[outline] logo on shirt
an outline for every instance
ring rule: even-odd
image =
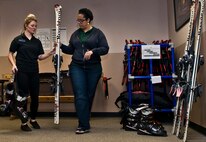
[[[26,40],[22,39],[17,40],[20,42],[26,42]]]

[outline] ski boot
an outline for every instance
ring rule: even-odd
[[[1,115],[3,116],[8,114],[11,110],[10,105],[12,101],[13,103],[15,96],[14,85],[12,81],[10,84],[9,82],[6,86],[5,90],[5,94],[6,100],[5,98],[5,103],[0,105],[0,115]]]
[[[11,107],[15,114],[19,117],[22,122],[22,123],[26,123],[28,120],[28,115],[26,111],[23,109],[25,108],[23,108],[26,103],[27,99],[27,97],[22,97],[18,95],[17,94],[15,101],[14,100],[12,104],[11,102]]]
[[[134,109],[130,108],[128,108],[128,112],[126,116],[125,121],[123,125],[123,128],[127,131],[136,131],[137,129],[138,118],[139,112]]]
[[[140,118],[137,128],[137,133],[140,134],[144,134],[158,136],[167,136],[167,132],[165,131],[163,126],[158,122],[153,120],[153,109],[149,108],[145,108],[147,109],[142,109],[140,112]]]
[[[141,110],[149,107],[148,104],[141,104],[135,109],[128,107],[127,108],[124,113],[124,115],[120,124],[123,124],[123,129],[127,130],[128,131],[137,131],[137,126],[138,124],[136,123],[139,123],[140,116],[140,112]]]
[[[5,116],[7,113],[7,108],[8,108],[6,104],[1,104],[0,107],[0,116]]]

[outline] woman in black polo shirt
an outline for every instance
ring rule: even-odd
[[[24,22],[24,29],[23,33],[16,37],[15,37],[11,43],[9,50],[9,54],[8,56],[9,60],[12,65],[12,72],[16,74],[16,78],[17,92],[16,100],[13,105],[13,108],[16,114],[20,118],[22,122],[21,126],[21,130],[26,131],[31,131],[32,129],[27,125],[28,117],[27,113],[23,106],[25,105],[28,96],[30,95],[31,100],[30,109],[31,114],[30,117],[30,123],[34,129],[40,129],[40,127],[36,120],[36,117],[38,108],[39,100],[38,102],[39,90],[39,73],[38,60],[42,60],[45,59],[54,53],[54,49],[47,53],[44,53],[44,51],[40,40],[34,37],[34,33],[36,32],[37,26],[37,20],[34,14],[29,14],[26,18]],[[17,52],[16,57],[16,61],[15,63],[14,57],[14,53]]]

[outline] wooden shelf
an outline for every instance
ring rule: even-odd
[[[54,103],[54,96],[39,96],[39,103]],[[74,96],[70,95],[71,96],[60,96],[60,103],[73,103],[74,101]],[[29,96],[28,101],[30,104],[30,98]]]

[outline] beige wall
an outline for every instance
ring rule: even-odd
[[[79,9],[83,7],[88,7],[93,11],[94,15],[94,26],[101,29],[105,33],[111,48],[109,53],[123,53],[123,47],[125,43],[125,39],[139,39],[147,43],[151,43],[153,40],[162,39],[168,39],[168,31],[167,24],[168,26],[167,11],[167,2],[164,0],[156,0],[154,1],[148,0],[91,0],[87,1],[83,0],[29,0],[20,0],[16,1],[12,0],[1,0],[0,3],[0,51],[1,49],[0,56],[4,56],[7,54],[10,43],[13,38],[20,33],[22,28],[24,19],[28,13],[33,13],[37,16],[38,20],[38,28],[54,28],[55,24],[54,5],[57,3],[63,6],[62,7],[61,26],[67,28],[68,39],[77,26],[76,23],[76,16]]]
[[[168,1],[168,15],[169,19],[168,20],[169,26],[168,24],[169,30],[169,37],[174,43],[176,48],[175,49],[175,54],[177,59],[182,56],[184,52],[185,44],[188,32],[188,27],[189,25],[187,24],[177,32],[175,31],[174,16],[174,10],[173,1],[169,0]],[[202,126],[206,128],[206,112],[205,110],[206,98],[205,94],[206,90],[205,84],[206,76],[205,71],[206,73],[206,69],[205,65],[201,67],[198,74],[198,83],[202,83],[203,85],[203,92],[201,98],[198,98],[197,102],[194,103],[191,114],[191,121]],[[205,55],[206,51],[206,36],[205,27],[206,27],[204,23],[205,23],[206,14],[204,14],[203,30],[201,46],[201,54]]]

